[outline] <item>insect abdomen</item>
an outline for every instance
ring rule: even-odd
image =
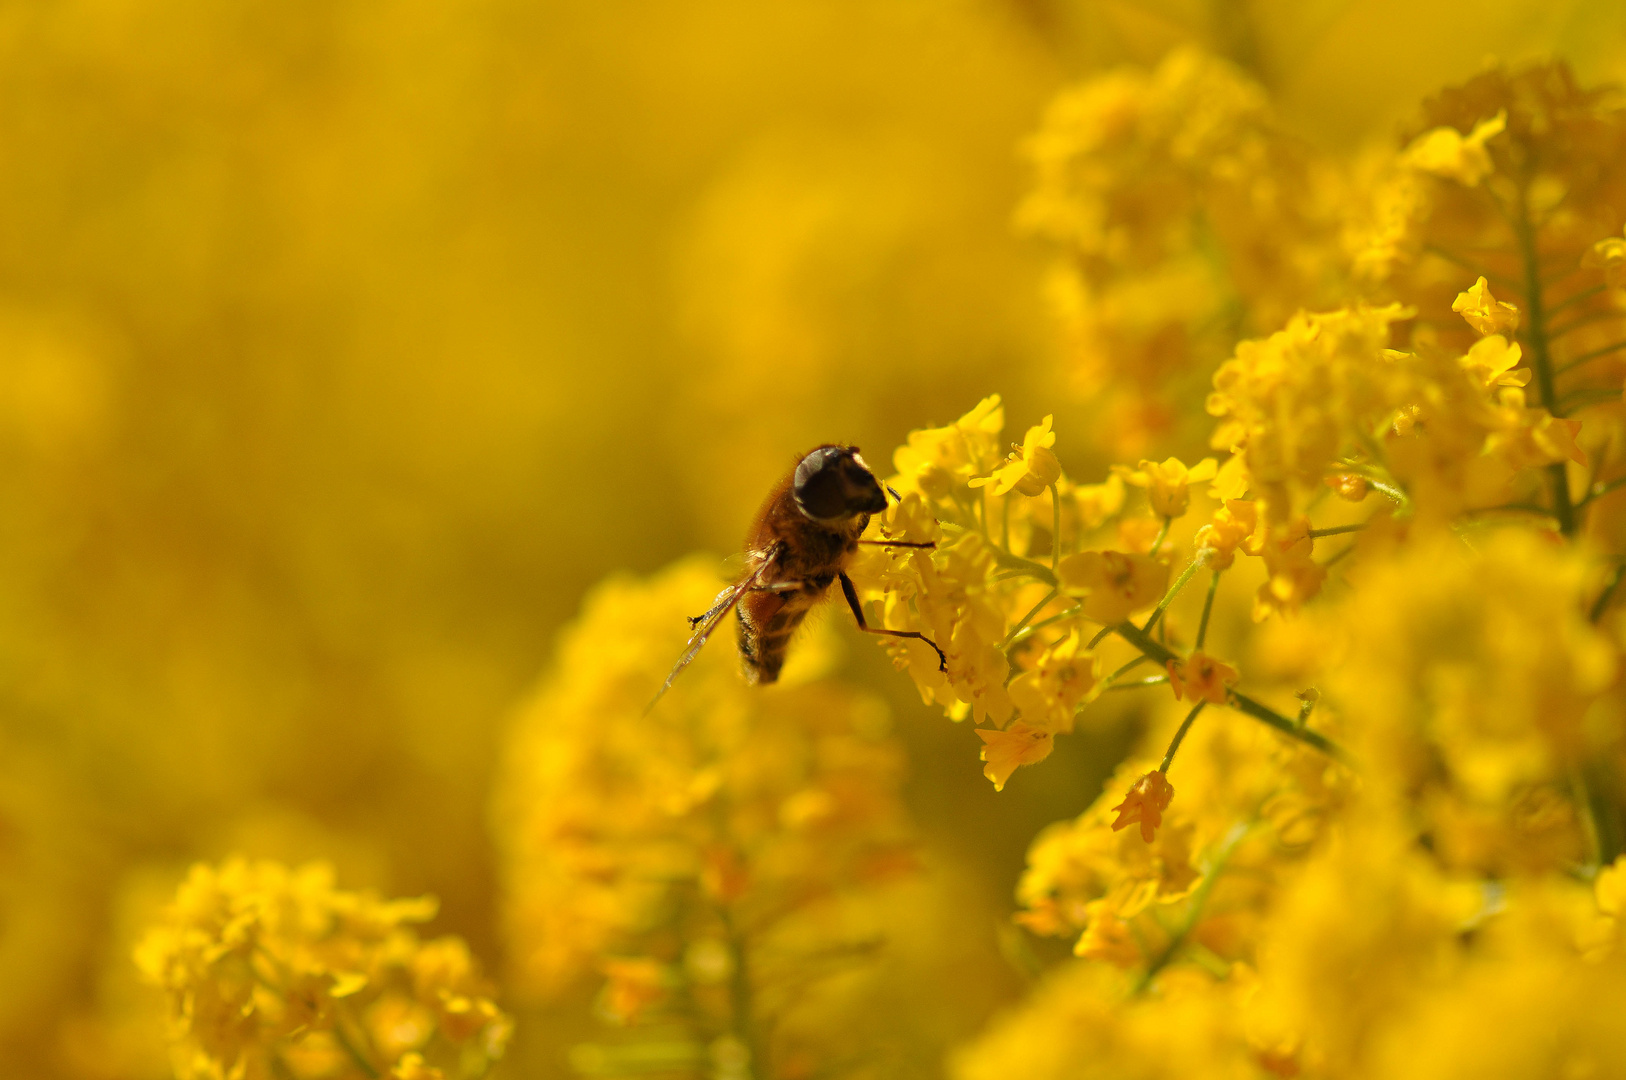
[[[738,607],[738,646],[745,678],[752,684],[769,684],[778,680],[790,640],[818,597],[805,592],[798,592],[787,595],[764,593],[749,598]]]

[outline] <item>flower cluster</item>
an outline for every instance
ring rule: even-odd
[[[914,433],[896,461],[905,502],[878,521],[875,536],[937,539],[935,551],[878,548],[862,567],[863,594],[890,627],[924,630],[958,646],[942,676],[906,647],[886,645],[927,697],[978,723],[987,775],[998,785],[1048,755],[1053,737],[1104,711],[1090,705],[1103,690],[1148,693],[1146,741],[1079,818],[1050,827],[1034,842],[1018,892],[1021,927],[1070,940],[1078,960],[959,1059],[961,1077],[1111,1075],[1419,1076],[1598,1072],[1626,1052],[1619,1029],[1602,1019],[1626,994],[1619,926],[1626,860],[1626,622],[1616,609],[1626,525],[1611,493],[1626,482],[1621,384],[1626,328],[1620,207],[1626,206],[1626,110],[1550,65],[1487,73],[1438,97],[1346,220],[1348,297],[1339,307],[1284,316],[1282,328],[1236,342],[1206,398],[1216,459],[1115,465],[1110,504],[1048,467],[1026,487],[997,481],[993,399],[956,425]],[[1090,184],[1058,196],[1054,172],[1041,168],[1039,191],[1072,207],[1081,236],[1090,221],[1136,222],[1122,205],[1105,214],[1099,193],[1132,181],[1110,135],[1133,131],[1149,85],[1109,76],[1062,100],[1095,104],[1067,167]],[[970,424],[983,440],[929,485],[908,468]],[[1257,137],[1232,130],[1207,159],[1222,176]],[[1472,1035],[1478,1009],[1508,1020],[1489,1040]],[[1049,417],[1018,453],[1056,446]],[[1157,282],[1144,267],[1125,281]]]
[[[1121,452],[1140,452],[1191,422],[1186,404],[1239,332],[1269,330],[1302,305],[1332,300],[1339,278],[1337,206],[1345,181],[1282,127],[1264,90],[1235,66],[1192,48],[1176,49],[1151,73],[1123,68],[1058,95],[1028,147],[1038,181],[1019,211],[1020,227],[1053,243],[1058,256],[1049,291],[1068,338],[1071,375],[1081,395],[1093,401],[1108,444]]]
[[[267,1080],[274,1078],[390,1078],[394,1080],[455,1080],[482,1075],[506,1047],[511,1025],[463,941],[452,936],[424,941],[410,928],[435,916],[434,898],[384,901],[373,894],[336,890],[331,869],[316,863],[292,870],[280,864],[234,859],[218,866],[194,865],[160,924],[151,929],[137,948],[136,960],[146,979],[164,991],[167,1002],[175,1071],[184,1080]]]
[[[714,564],[693,558],[646,581],[614,579],[598,588],[561,644],[558,661],[516,721],[498,804],[516,982],[532,995],[554,997],[586,981],[600,981],[599,1014],[648,1038],[592,1044],[579,1050],[597,1071],[616,1071],[639,1054],[683,1062],[737,1060],[754,1076],[800,1075],[831,1053],[826,1016],[815,1021],[807,1008],[830,975],[856,976],[868,969],[879,945],[877,911],[883,888],[914,869],[913,841],[898,798],[902,762],[881,703],[826,681],[808,682],[829,652],[816,635],[798,645],[780,683],[765,690],[744,685],[728,642],[705,648],[653,709],[648,705],[683,646],[684,616],[706,608],[718,585]]]

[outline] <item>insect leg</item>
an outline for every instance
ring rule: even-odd
[[[936,542],[910,542],[885,539],[881,540],[858,540],[857,543],[865,545],[928,549],[935,549]]]
[[[725,590],[717,604],[700,616],[686,617],[692,630],[724,609],[737,603],[738,598],[730,595],[733,590]],[[802,587],[802,581],[789,581],[766,585],[748,585],[745,591],[778,593],[796,591]]]
[[[844,595],[861,631],[903,638],[914,638],[923,641],[936,651],[940,660],[940,671],[946,671],[946,656],[937,644],[920,632],[910,631],[901,631],[879,628],[872,628],[868,626],[862,611],[853,582],[843,570],[839,575]]]

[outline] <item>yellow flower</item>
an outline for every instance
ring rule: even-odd
[[[1148,844],[1152,843],[1158,827],[1162,822],[1162,815],[1173,798],[1174,790],[1161,770],[1155,770],[1146,774],[1131,787],[1121,802],[1111,810],[1118,815],[1112,824],[1112,830],[1118,831],[1132,824],[1140,824],[1140,836]]]
[[[1472,188],[1495,169],[1485,145],[1490,139],[1506,131],[1508,114],[1503,109],[1493,117],[1480,121],[1465,139],[1457,129],[1447,126],[1438,127],[1419,136],[1405,151],[1402,159],[1413,168],[1426,173],[1455,180]]]
[[[1166,667],[1176,699],[1204,700],[1212,704],[1224,704],[1227,699],[1227,688],[1240,678],[1237,670],[1199,651],[1194,651],[1182,662],[1168,661]]]
[[[1312,559],[1313,545],[1308,518],[1300,516],[1270,531],[1258,541],[1258,550],[1265,564],[1268,577],[1257,593],[1253,616],[1256,621],[1261,621],[1272,613],[1295,614],[1304,603],[1318,594],[1327,574],[1326,568]]]
[[[317,863],[292,871],[278,863],[232,859],[218,866],[194,865],[161,922],[138,945],[135,960],[146,978],[166,992],[177,1056],[197,1063],[201,1075],[274,1075],[274,1062],[288,1046],[297,1047],[312,1060],[332,1056],[330,1040],[380,1030],[370,1022],[380,1010],[412,1018],[413,1035],[404,1040],[393,1034],[357,1048],[367,1059],[420,1078],[436,1075],[418,1054],[404,1051],[427,1038],[427,1026],[436,1016],[448,1060],[486,1062],[502,1054],[512,1024],[490,998],[491,991],[463,942],[453,937],[421,942],[409,925],[432,918],[436,906],[431,899],[384,901],[374,894],[335,890],[331,868]]]
[[[1516,386],[1500,389],[1498,402],[1491,411],[1493,426],[1484,443],[1485,454],[1500,458],[1514,469],[1551,464],[1567,460],[1585,466],[1589,458],[1575,440],[1582,427],[1582,421],[1553,417],[1545,407],[1526,407],[1524,391]]]
[[[1027,496],[1037,496],[1058,479],[1061,473],[1061,464],[1052,450],[1056,437],[1051,428],[1053,417],[1047,414],[1040,425],[1029,428],[1021,447],[1011,455],[1008,463],[994,472],[991,476],[975,478],[970,481],[971,488],[994,485],[993,495],[1004,495],[1014,489]]]
[[[1113,472],[1103,483],[1090,485],[1079,485],[1072,487],[1071,493],[1078,507],[1083,526],[1087,529],[1095,529],[1122,510],[1125,500],[1125,488],[1121,477]]]
[[[1452,310],[1460,314],[1481,335],[1511,333],[1518,328],[1520,321],[1519,311],[1515,305],[1494,299],[1485,276],[1480,276],[1470,289],[1458,294],[1452,305]]]
[[[1098,660],[1087,648],[1080,630],[1076,627],[1066,636],[1043,651],[1031,670],[1024,672],[1011,682],[1009,689],[1011,698],[1027,723],[1052,732],[1071,732],[1077,708],[1094,695],[1098,682]]]
[[[388,1074],[389,1080],[445,1080],[445,1072],[437,1067],[428,1066],[421,1054],[414,1052],[403,1056]]]
[[[1053,749],[1053,735],[1048,731],[1019,721],[1006,731],[977,728],[976,733],[984,744],[979,758],[985,762],[984,774],[994,784],[996,791],[1001,791],[1016,767],[1043,761]]]
[[[1161,599],[1167,589],[1169,568],[1151,556],[1110,551],[1087,551],[1060,560],[1058,576],[1065,592],[1084,595],[1084,614],[1102,623],[1113,624],[1121,622],[1133,612],[1151,606]]]
[[[1199,548],[1209,551],[1209,565],[1220,570],[1228,568],[1233,564],[1236,551],[1241,547],[1245,553],[1254,554],[1245,546],[1258,527],[1257,505],[1254,501],[1228,500],[1214,515],[1212,521],[1197,531],[1196,541]]]
[[[1325,478],[1325,482],[1339,497],[1352,502],[1359,502],[1365,499],[1371,489],[1368,479],[1356,473],[1343,472],[1330,474]]]
[[[621,958],[613,957],[601,961],[600,968],[607,980],[603,993],[603,1009],[608,1016],[619,1024],[632,1024],[644,1010],[667,997],[669,979],[666,965],[646,957]]]
[[[1583,257],[1581,265],[1589,269],[1603,269],[1607,285],[1611,288],[1619,288],[1626,284],[1626,240],[1621,237],[1609,237],[1592,245]]]
[[[1462,367],[1472,376],[1478,384],[1487,390],[1503,386],[1522,387],[1528,384],[1533,374],[1528,370],[1512,371],[1522,361],[1522,348],[1516,343],[1512,343],[1498,334],[1491,334],[1476,343],[1461,360]]]
[[[1084,931],[1075,944],[1073,953],[1079,957],[1104,961],[1126,969],[1140,963],[1144,958],[1128,922],[1121,918],[1108,900],[1094,900],[1085,906],[1087,922]]]
[[[1003,429],[1004,417],[1000,396],[996,394],[983,399],[977,406],[948,426],[911,431],[905,445],[897,448],[893,457],[897,487],[918,489],[931,498],[946,498],[954,487],[991,468],[998,456],[999,436]]]
[[[1116,465],[1113,470],[1133,485],[1147,489],[1149,502],[1154,513],[1165,518],[1178,518],[1186,512],[1190,502],[1189,484],[1215,479],[1218,469],[1215,458],[1206,458],[1189,469],[1179,459],[1171,457],[1160,463],[1142,460],[1135,471]]]

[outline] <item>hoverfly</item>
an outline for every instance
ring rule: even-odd
[[[919,632],[869,627],[846,567],[861,544],[931,549],[935,544],[886,540],[859,540],[872,514],[886,509],[886,493],[855,447],[826,444],[803,455],[793,470],[770,491],[748,531],[745,546],[746,569],[739,579],[719,594],[710,610],[689,619],[693,636],[650,705],[651,709],[732,610],[738,613],[738,649],[745,677],[751,684],[768,684],[777,681],[792,634],[837,580],[861,631],[923,641],[939,654],[940,670],[946,670],[946,658],[937,644]]]

